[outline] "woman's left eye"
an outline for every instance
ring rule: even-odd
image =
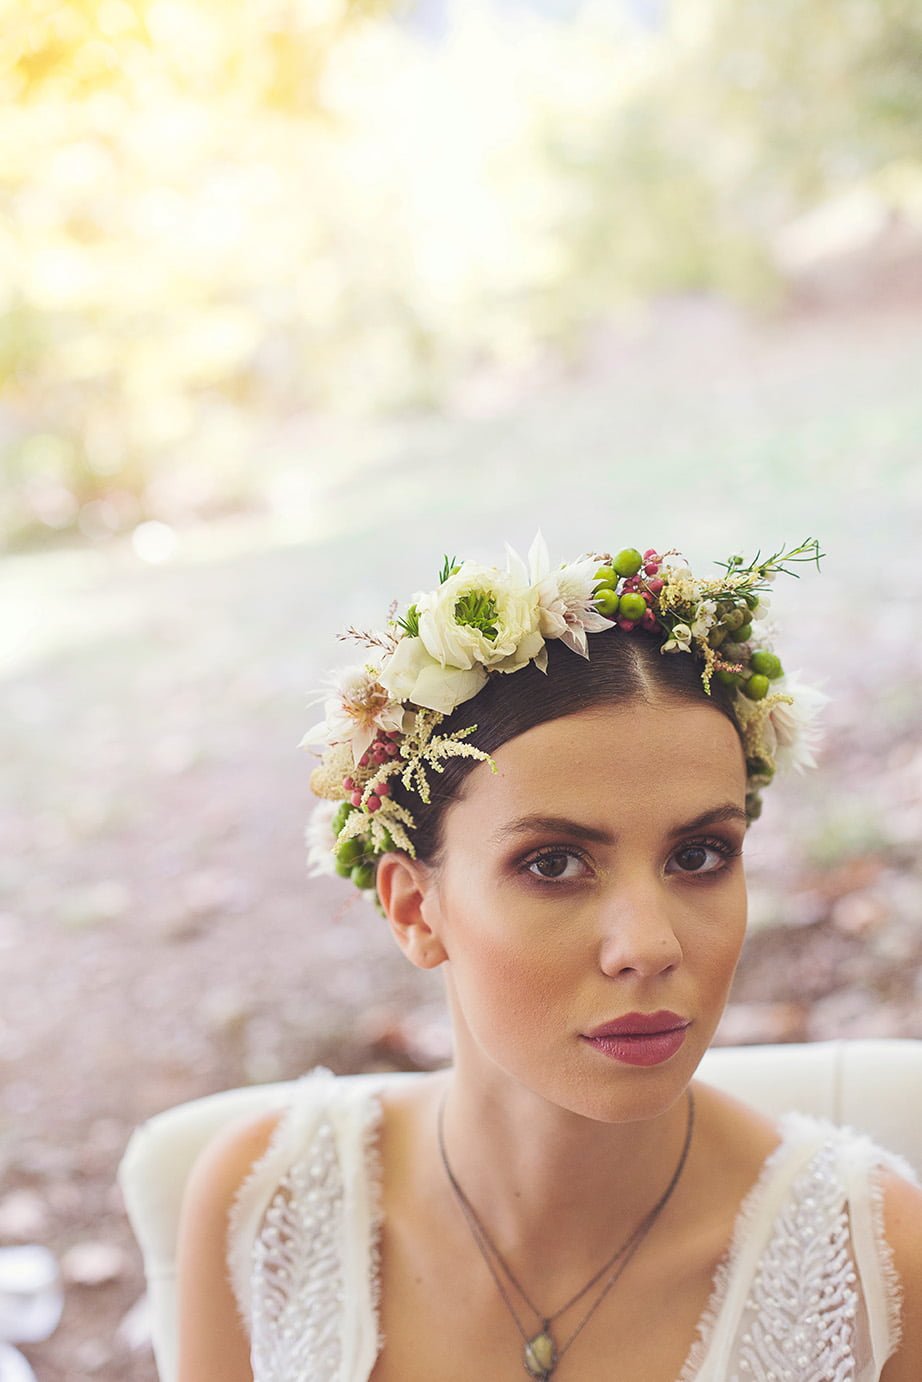
[[[741,851],[724,841],[714,840],[689,841],[680,847],[669,857],[678,863],[678,869],[669,869],[667,864],[667,872],[677,872],[692,875],[710,874],[722,871],[734,857],[738,857]]]
[[[571,850],[559,848],[545,851],[527,860],[525,866],[526,870],[532,877],[544,880],[560,880],[568,882],[582,876],[583,861],[580,855]],[[581,869],[574,869],[569,866],[575,862]],[[532,872],[536,867],[540,872]]]

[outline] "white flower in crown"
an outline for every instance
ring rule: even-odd
[[[404,707],[381,684],[382,668],[375,663],[344,668],[334,678],[334,695],[324,702],[325,719],[306,732],[298,747],[321,743],[327,745],[345,743],[351,744],[354,762],[358,761],[380,731],[401,730],[404,723]]]
[[[697,607],[694,620],[690,629],[692,637],[697,638],[705,637],[713,626],[716,620],[717,602],[712,599],[707,599],[700,602]]]
[[[314,877],[323,875],[336,876],[335,861],[333,852],[336,840],[332,825],[333,817],[339,807],[337,802],[320,799],[312,811],[305,829],[305,843],[307,847],[308,876]]]
[[[382,669],[381,682],[392,697],[449,714],[457,705],[474,696],[486,682],[488,668],[503,672],[517,671],[542,652],[544,642],[539,628],[537,595],[529,585],[497,569],[467,561],[447,575],[436,590],[415,595],[407,618],[415,632],[404,635]]]
[[[519,670],[540,651],[543,641],[538,625],[537,596],[528,583],[516,580],[512,574],[471,562],[465,562],[434,591],[426,593],[417,600],[420,638],[430,655],[443,665],[469,669],[477,664],[508,672]]]
[[[817,688],[800,682],[798,672],[787,675],[777,688],[794,697],[793,704],[779,703],[773,706],[769,713],[768,722],[775,739],[775,758],[778,769],[792,769],[801,773],[805,768],[816,766],[815,756],[822,736],[819,715],[831,698]]]
[[[687,625],[679,623],[674,627],[669,638],[662,645],[660,651],[665,653],[674,650],[691,651],[692,629]]]
[[[546,543],[539,529],[528,552],[528,566],[507,542],[507,569],[513,578],[532,587],[537,595],[539,631],[544,639],[557,638],[583,657],[589,658],[587,633],[601,631],[613,627],[614,621],[603,616],[596,608],[594,602],[595,573],[600,563],[594,558],[588,558],[552,569]],[[543,646],[533,659],[542,672],[547,668],[547,650]]]
[[[382,684],[395,699],[448,714],[459,704],[473,697],[487,681],[486,669],[479,665],[466,669],[444,666],[429,654],[420,637],[407,635],[400,639],[395,650],[383,667],[381,675]]]

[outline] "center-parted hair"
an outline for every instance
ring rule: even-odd
[[[700,671],[691,657],[661,655],[662,637],[637,631],[628,637],[615,628],[592,636],[588,660],[556,640],[547,643],[548,669],[544,674],[532,663],[513,674],[491,673],[485,686],[448,716],[441,728],[446,734],[477,724],[467,741],[488,753],[537,725],[593,708],[657,702],[664,699],[711,706],[729,720],[743,743],[728,689],[715,680],[709,696],[703,689]],[[443,846],[442,825],[446,811],[461,795],[464,783],[471,771],[490,771],[482,761],[455,757],[446,761],[443,774],[431,773],[431,802],[422,805],[394,780],[393,794],[396,801],[411,804],[417,825],[412,837],[419,860],[438,866]]]

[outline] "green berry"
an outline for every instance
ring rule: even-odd
[[[744,597],[746,604],[750,611],[755,611],[759,603],[759,595],[755,592],[747,592]]]
[[[371,864],[364,863],[362,864],[356,864],[352,869],[350,874],[351,880],[355,885],[361,889],[366,890],[372,888],[375,882],[375,867]]]
[[[757,700],[763,699],[767,694],[769,687],[769,678],[763,674],[755,673],[745,683],[743,689],[745,693],[750,699]]]
[[[761,785],[766,785],[773,778],[775,770],[766,758],[758,756],[754,756],[746,759],[747,769],[747,776],[752,777],[758,777]]]
[[[612,564],[614,569],[619,576],[628,577],[636,575],[643,563],[643,556],[637,549],[629,548],[619,552]]]
[[[342,861],[337,854],[334,858],[334,865],[336,873],[342,877],[350,877],[354,865]]]
[[[604,617],[612,617],[618,612],[620,600],[617,594],[612,588],[601,588],[595,597],[594,602],[597,609]]]
[[[743,611],[738,608],[731,608],[724,617],[722,623],[731,631],[736,631],[744,624],[746,617]]]
[[[384,826],[382,843],[380,846],[380,852],[383,853],[394,851],[395,847],[392,835],[388,829]]]
[[[337,809],[332,818],[331,825],[334,835],[338,835],[343,828],[349,816],[354,808],[349,802],[342,802]]]
[[[719,669],[715,674],[718,680],[725,685],[735,687],[741,685],[743,680],[740,674],[723,669]]]
[[[751,660],[751,666],[754,672],[761,674],[772,680],[776,679],[783,675],[783,669],[780,659],[773,653],[761,649],[752,653]]]
[[[716,648],[720,646],[728,636],[729,630],[720,626],[713,626],[708,635],[708,643],[712,648]]]
[[[351,838],[339,844],[336,851],[337,859],[350,868],[361,861],[364,852],[364,846],[358,838]]]
[[[745,807],[747,817],[750,822],[759,818],[762,812],[762,804],[761,797],[758,791],[754,791],[746,794]]]
[[[616,587],[618,579],[618,574],[611,565],[602,565],[596,571],[593,578],[595,583],[600,586],[612,589]]]
[[[751,622],[747,622],[739,627],[736,631],[736,642],[741,643],[748,642],[752,635],[752,626]]]
[[[647,607],[646,602],[639,593],[629,592],[620,596],[620,604],[619,613],[622,618],[635,621],[641,619]]]

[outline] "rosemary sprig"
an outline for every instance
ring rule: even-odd
[[[419,615],[417,606],[414,604],[409,607],[405,616],[395,621],[397,625],[405,631],[408,636],[413,637],[419,637]]]
[[[826,554],[820,550],[819,539],[809,538],[787,552],[783,546],[765,559],[761,559],[761,548],[749,563],[745,565],[742,556],[736,555],[730,557],[727,562],[715,562],[732,574],[754,573],[761,579],[770,571],[782,572],[799,578],[799,572],[789,569],[785,563],[811,561],[820,569],[820,561]]]

